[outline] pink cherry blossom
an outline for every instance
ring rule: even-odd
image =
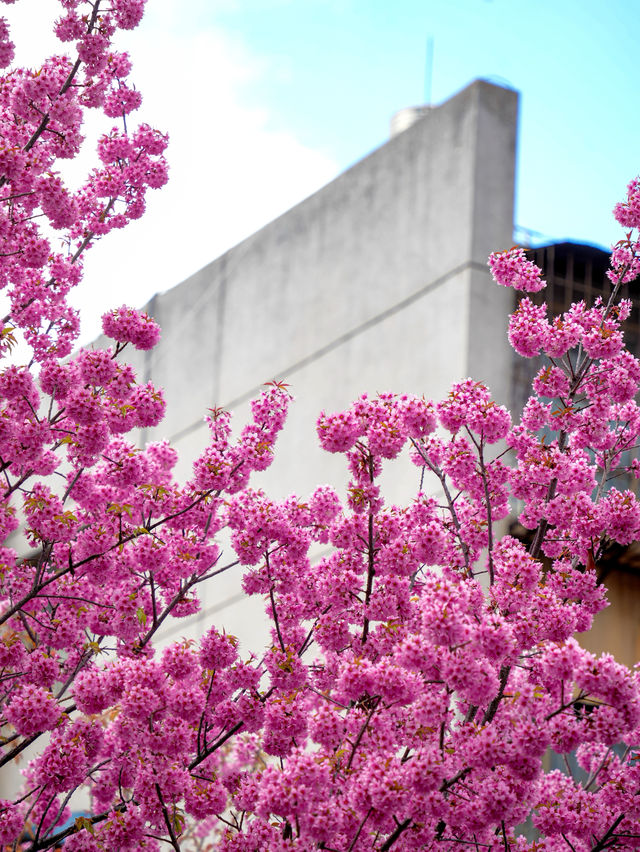
[[[499,284],[512,287],[516,290],[531,292],[536,292],[546,287],[546,282],[542,280],[542,270],[531,261],[527,260],[523,249],[515,247],[507,251],[491,253],[489,260],[489,266],[495,281]]]
[[[250,404],[250,419],[236,434],[230,413],[215,407],[206,412],[207,440],[186,483],[173,478],[178,455],[166,440],[139,446],[129,431],[159,425],[165,410],[163,393],[122,358],[128,344],[145,351],[158,344],[160,330],[153,319],[125,305],[105,314],[102,327],[115,345],[73,352],[79,322],[66,297],[82,278],[82,257],[95,241],[143,214],[146,192],[166,183],[165,136],[147,125],[130,126],[141,97],[132,81],[132,60],[113,46],[119,30],[137,26],[144,8],[142,0],[63,0],[55,31],[65,50],[36,70],[11,68],[0,86],[0,192],[5,201],[0,279],[10,312],[0,326],[0,354],[6,355],[19,329],[34,357],[30,367],[0,367],[0,451],[4,488],[0,508],[0,681],[1,767],[21,757],[24,785],[0,801],[0,844],[20,852],[63,848],[75,852],[204,847],[230,852],[335,850],[341,852],[459,848],[590,852],[633,848],[640,833],[640,679],[610,656],[586,653],[575,639],[608,603],[595,566],[612,543],[625,547],[640,539],[640,503],[624,477],[638,475],[640,363],[625,347],[624,327],[632,305],[619,291],[638,271],[638,244],[631,233],[613,248],[610,272],[611,294],[590,304],[576,303],[556,318],[524,296],[509,321],[509,340],[519,356],[544,358],[519,421],[493,399],[489,387],[471,378],[457,381],[443,401],[389,392],[360,396],[344,411],[320,414],[316,429],[322,449],[344,455],[346,480],[277,500],[261,489],[260,475],[273,461],[292,398],[284,382],[271,382]],[[200,604],[226,595],[219,577],[232,576],[264,611],[270,628],[266,647],[247,648]],[[98,142],[95,167],[77,191],[60,178],[58,160],[77,156],[86,109],[120,120]],[[543,288],[542,274],[520,248],[492,255],[489,263],[497,283],[530,292]],[[417,492],[401,506],[386,501],[385,470],[403,465]],[[575,755],[588,777],[543,771],[546,750]],[[638,180],[615,212],[624,227],[638,226]],[[0,20],[0,64],[12,62],[10,33]],[[504,521],[515,510],[526,535],[507,535]],[[82,787],[89,792],[87,813],[72,814]],[[60,233],[62,250],[56,250],[42,222]],[[199,613],[198,638],[183,638]],[[536,842],[525,839],[526,824],[540,832]]]

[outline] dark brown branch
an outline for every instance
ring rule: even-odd
[[[411,827],[412,821],[409,817],[401,823],[400,823],[380,848],[378,852],[387,852],[395,843],[404,832],[406,830]]]

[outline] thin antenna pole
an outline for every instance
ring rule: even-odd
[[[431,106],[432,102],[432,87],[433,67],[434,41],[432,36],[428,36],[426,44],[425,71],[425,84],[424,101],[427,106]]]

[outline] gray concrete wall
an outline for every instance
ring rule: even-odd
[[[361,393],[391,390],[441,399],[454,381],[470,375],[489,384],[499,402],[508,402],[511,357],[505,334],[511,293],[492,284],[485,262],[490,251],[512,245],[515,155],[518,93],[478,80],[338,177],[337,179],[173,289],[154,298],[146,307],[164,330],[157,350],[138,357],[138,372],[164,387],[169,407],[166,421],[143,438],[170,437],[181,454],[180,477],[187,478],[193,457],[205,446],[207,431],[202,420],[205,410],[217,404],[235,410],[239,424],[247,418],[248,401],[266,380],[287,380],[296,399],[273,466],[254,481],[278,498],[294,491],[303,496],[321,482],[345,486],[345,464],[316,447],[314,423],[319,411],[343,408]],[[259,605],[225,606],[238,595],[238,580],[232,577],[221,584],[206,607],[221,610],[220,621],[231,631],[238,631]],[[410,497],[418,481],[415,467],[397,462],[387,476],[388,496],[394,501]]]

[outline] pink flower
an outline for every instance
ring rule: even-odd
[[[237,652],[236,648],[237,642],[233,636],[219,633],[213,626],[203,637],[200,644],[200,661],[204,669],[217,670],[224,669],[231,665],[237,658]]]
[[[14,692],[10,704],[6,707],[5,714],[7,721],[12,724],[18,733],[24,736],[29,736],[38,732],[53,729],[61,717],[61,710],[51,692],[33,684],[29,684],[20,688]]]
[[[640,227],[640,178],[636,178],[628,184],[626,201],[617,203],[614,208],[613,215],[622,227],[631,229]]]
[[[517,353],[526,358],[535,357],[544,348],[549,337],[549,325],[546,319],[546,305],[536,306],[527,298],[522,298],[515,312],[510,318],[508,335],[510,342]]]
[[[541,279],[542,270],[531,261],[527,260],[523,249],[515,247],[509,250],[501,252],[495,252],[490,255],[488,263],[494,280],[500,285],[512,287],[517,290],[531,292],[536,292],[546,287],[546,282]]]
[[[124,306],[103,315],[102,324],[104,334],[119,342],[126,343],[131,342],[135,348],[142,350],[148,350],[153,348],[159,340],[160,334],[159,326],[150,318],[146,314]]]
[[[0,843],[10,845],[17,841],[19,836],[24,828],[24,817],[19,807],[7,800],[0,800]]]
[[[323,411],[319,416],[316,429],[321,446],[326,450],[333,453],[344,452],[350,449],[362,433],[361,427],[354,413],[349,410],[327,416]]]

